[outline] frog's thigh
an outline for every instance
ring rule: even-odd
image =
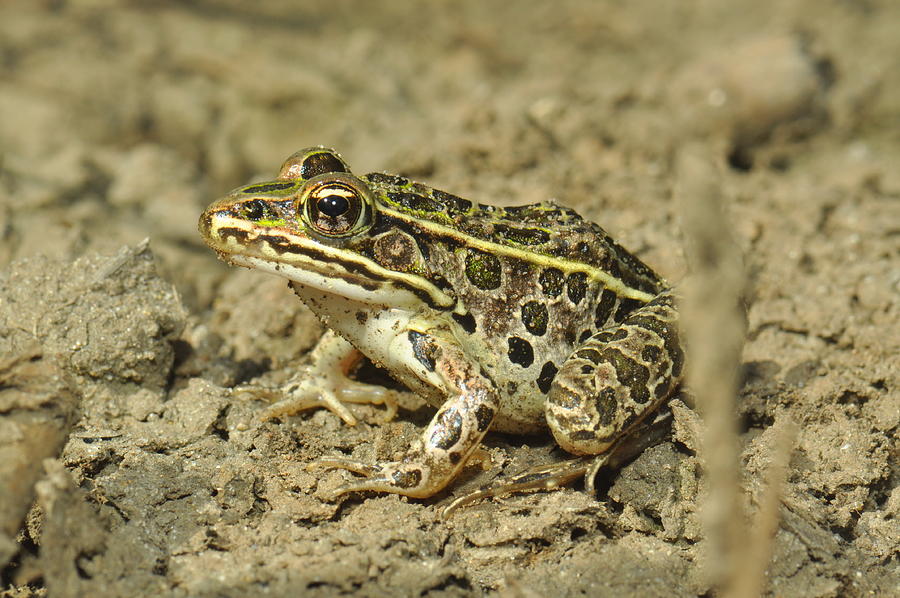
[[[601,454],[672,394],[682,377],[683,356],[678,336],[677,314],[672,291],[666,291],[647,304],[631,313],[622,323],[599,332],[585,342],[566,360],[555,378],[546,403],[546,418],[558,444],[567,451],[577,454]]]
[[[334,494],[365,490],[396,493],[421,498],[430,496],[441,490],[454,478],[477,447],[491,425],[499,406],[495,385],[484,374],[478,364],[468,361],[460,347],[451,339],[412,330],[406,335],[400,336],[392,343],[391,350],[409,354],[409,366],[421,378],[441,388],[449,395],[420,438],[400,461],[368,465],[345,458],[325,458],[318,461],[316,468],[343,468],[363,474],[363,479],[353,481],[337,489]]]

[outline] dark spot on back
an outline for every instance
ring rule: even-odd
[[[584,330],[583,330],[579,338],[579,343],[583,343],[584,342],[592,336],[592,332],[590,329],[586,329]]]
[[[436,202],[430,198],[420,194],[405,192],[388,192],[387,195],[389,199],[399,205],[414,211],[429,212],[435,212],[440,211],[441,206]]]
[[[527,331],[536,336],[541,336],[546,333],[548,321],[548,311],[546,305],[541,302],[535,301],[530,301],[522,305],[521,310],[521,315],[523,323]]]
[[[667,291],[669,292],[662,293],[658,296],[652,301],[653,304],[658,305],[674,308],[676,307],[676,297],[674,291]]]
[[[582,272],[576,272],[569,275],[567,279],[567,294],[572,303],[577,304],[584,298],[587,288],[587,275]]]
[[[599,364],[602,358],[600,352],[596,349],[589,347],[582,349],[578,350],[574,355],[578,358],[585,359],[594,363],[595,364]]]
[[[609,342],[614,334],[614,330],[605,330],[600,332],[594,337],[594,341],[598,344],[604,344]]]
[[[531,344],[526,340],[512,335],[508,340],[509,349],[508,354],[510,361],[524,368],[530,367],[534,360],[534,352]]]
[[[435,202],[443,206],[445,212],[451,215],[456,215],[470,210],[472,206],[472,202],[470,201],[440,190],[432,189],[431,196]]]
[[[617,279],[623,279],[621,268],[618,260],[614,259],[610,259],[608,263],[606,264],[604,269],[612,276]]]
[[[357,321],[360,325],[364,325],[367,322],[368,318],[368,314],[365,312],[361,311],[357,311],[355,315],[355,317]]]
[[[558,369],[552,361],[547,361],[543,366],[536,382],[539,389],[542,393],[547,394],[549,391],[552,383],[558,371]]]
[[[452,316],[455,321],[460,325],[467,334],[471,334],[475,332],[477,327],[476,322],[473,315],[470,313],[463,314],[453,313]]]
[[[541,229],[515,227],[502,224],[497,224],[495,230],[499,236],[515,244],[530,246],[540,245],[548,242],[551,239],[549,233]]]
[[[404,177],[396,175],[384,173],[369,173],[364,178],[372,182],[393,186],[402,187],[408,184],[409,180]]]
[[[643,305],[643,302],[630,298],[622,298],[616,311],[614,318],[616,322],[621,322],[632,312],[639,307]]]
[[[602,329],[608,321],[612,313],[613,308],[616,302],[616,297],[615,293],[608,289],[604,289],[601,294],[595,309],[595,325],[598,329]]]
[[[626,339],[629,333],[627,328],[617,328],[613,333],[609,340],[610,341],[616,341]]]
[[[654,362],[658,361],[661,355],[661,351],[658,347],[651,345],[646,345],[642,350],[641,355],[642,359],[646,362]]]
[[[560,295],[562,291],[564,283],[564,276],[561,270],[552,267],[544,269],[539,276],[539,283],[544,293],[549,297],[556,297]]]

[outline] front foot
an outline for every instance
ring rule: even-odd
[[[331,501],[344,494],[352,492],[369,491],[394,493],[417,498],[426,498],[440,491],[452,478],[452,472],[448,475],[442,475],[427,464],[410,461],[391,462],[371,465],[347,457],[325,457],[311,463],[307,466],[308,471],[319,471],[331,469],[344,469],[364,476],[363,478],[346,483],[327,493],[326,498]]]
[[[363,356],[341,337],[329,331],[320,340],[312,352],[312,364],[304,367],[281,389],[249,385],[237,389],[239,394],[245,394],[255,398],[271,399],[283,397],[265,410],[261,417],[263,421],[290,416],[305,410],[324,407],[339,417],[348,425],[355,425],[357,420],[347,407],[346,403],[384,405],[388,408],[384,420],[389,421],[397,412],[401,393],[381,386],[362,383],[348,378],[348,374]]]
[[[324,407],[339,417],[348,425],[355,425],[358,421],[345,404],[369,404],[386,406],[385,421],[389,421],[397,414],[400,393],[380,386],[367,384],[348,379],[341,372],[323,372],[314,368],[304,368],[303,372],[291,379],[285,387],[277,389],[249,386],[239,389],[241,393],[246,393],[258,398],[284,397],[266,408],[260,416],[263,421],[290,416],[306,410]]]

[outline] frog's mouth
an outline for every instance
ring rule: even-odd
[[[455,299],[425,279],[416,275],[387,269],[366,257],[345,249],[325,244],[307,235],[295,232],[284,227],[261,227],[240,219],[223,210],[204,214],[200,221],[200,228],[206,242],[228,263],[274,274],[306,286],[362,303],[414,308],[426,304],[438,309],[446,309],[455,305]]]

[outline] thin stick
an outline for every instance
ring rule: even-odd
[[[797,432],[796,426],[792,420],[786,419],[782,424],[776,424],[775,439],[771,457],[771,462],[766,473],[766,485],[758,499],[759,508],[750,532],[750,538],[746,564],[735,572],[733,591],[730,595],[734,598],[755,598],[761,595],[766,586],[767,579],[765,572],[773,553],[775,536],[780,522],[779,514],[783,489]]]
[[[744,320],[740,300],[744,284],[744,276],[740,252],[729,235],[729,227],[721,206],[719,180],[713,161],[698,145],[679,150],[677,198],[680,203],[688,262],[692,267],[692,274],[684,284],[681,318],[687,357],[687,383],[705,420],[706,430],[700,455],[705,464],[709,495],[703,509],[709,543],[709,565],[713,585],[727,589],[735,587],[736,572],[746,565],[746,548],[739,480],[739,450],[735,403],[739,361],[744,338]]]

